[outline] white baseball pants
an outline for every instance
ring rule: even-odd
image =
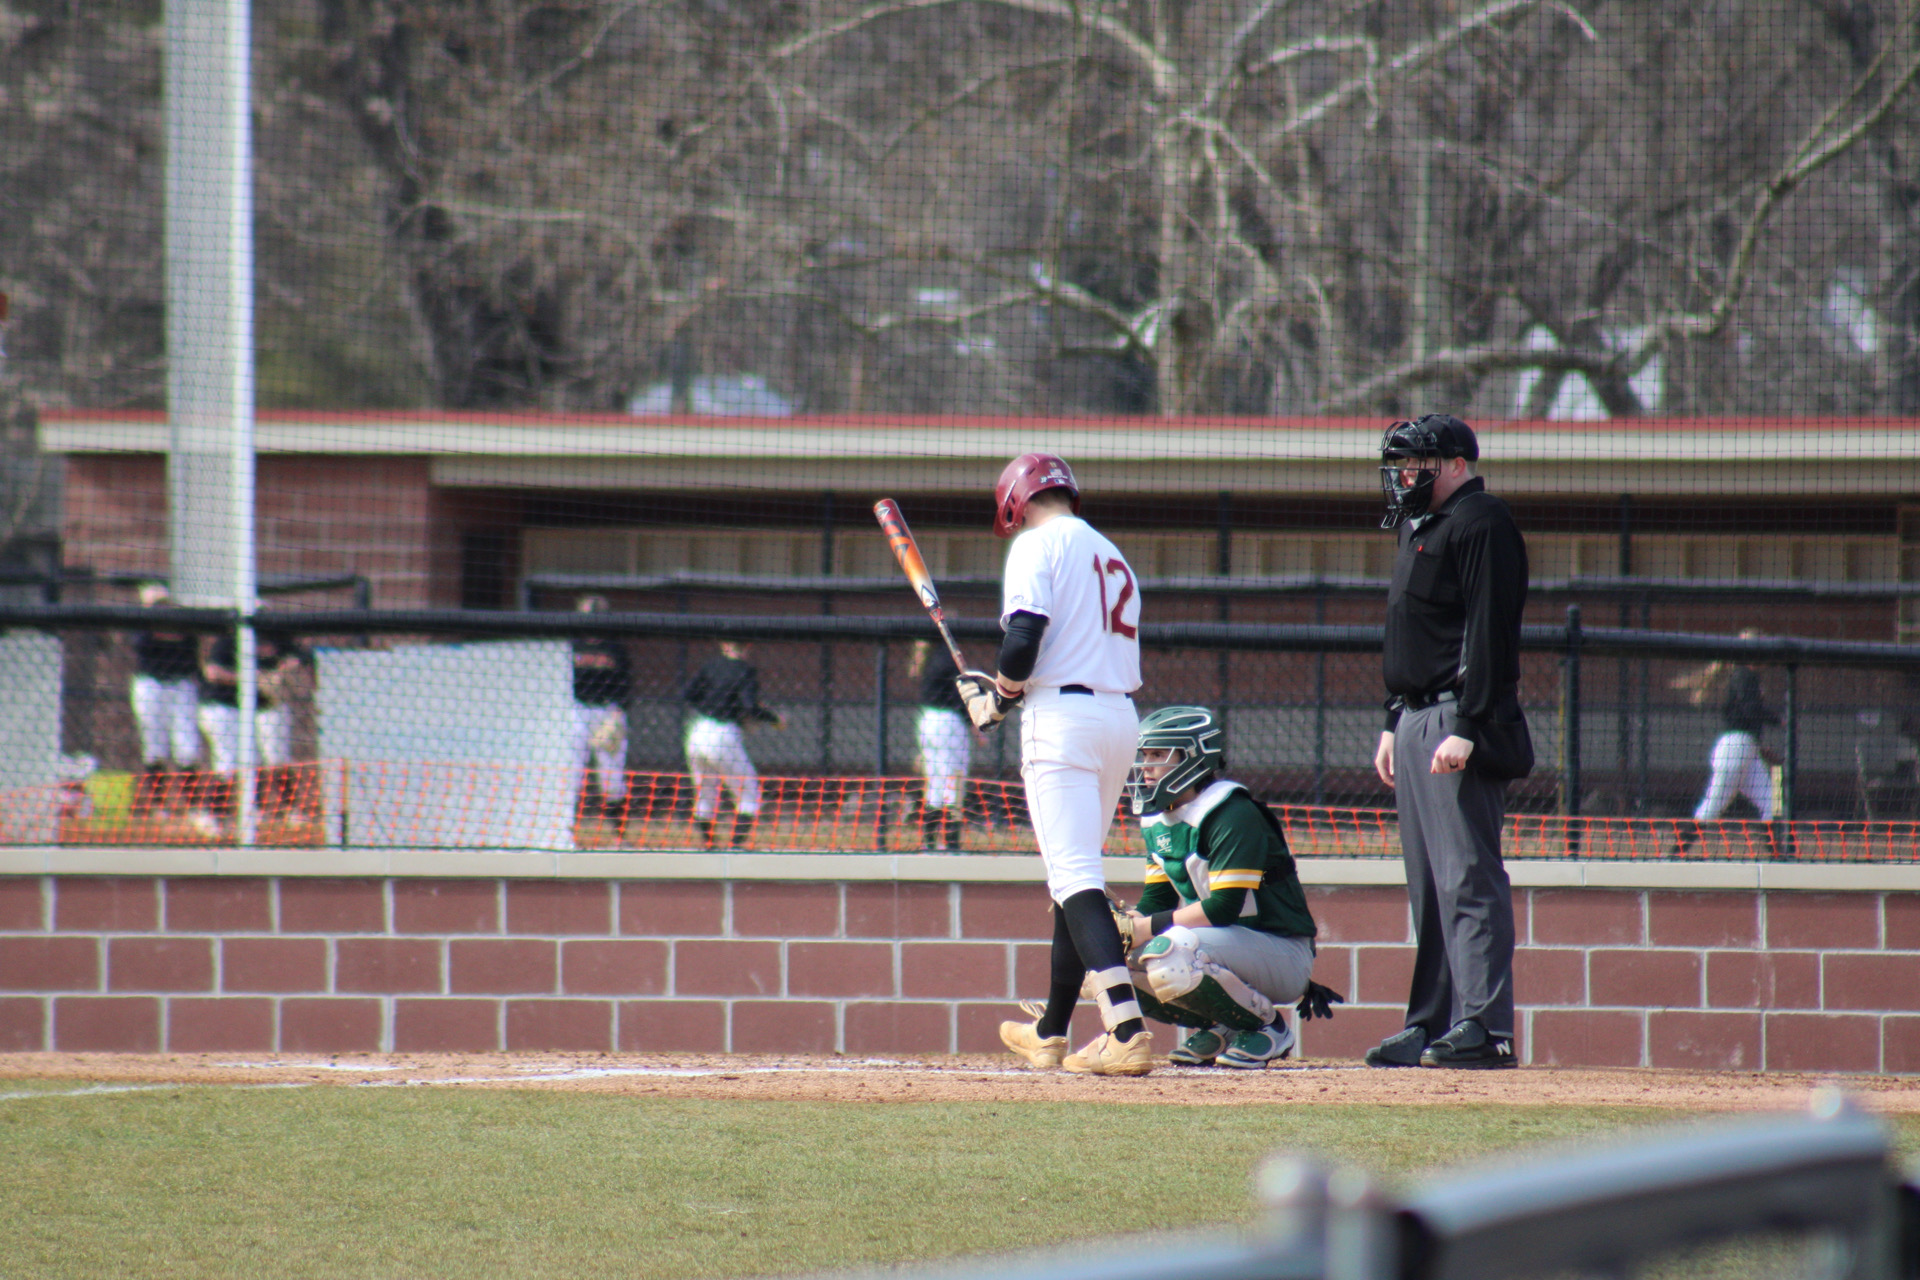
[[[1695,821],[1707,821],[1719,818],[1730,803],[1736,790],[1746,795],[1759,809],[1761,821],[1770,821],[1774,818],[1771,774],[1761,754],[1759,742],[1752,734],[1732,730],[1721,735],[1713,746],[1710,759],[1712,774],[1708,787],[1693,815]]]
[[[592,705],[575,703],[572,746],[572,777],[577,781],[590,763],[595,767],[602,797],[612,800],[622,799],[626,793],[625,747],[627,736],[627,723],[624,709],[616,705]],[[609,723],[617,725],[617,748],[596,747],[593,740],[596,732]],[[609,736],[603,732],[603,741]]]
[[[1047,873],[1049,893],[1057,904],[1086,889],[1105,890],[1101,852],[1135,755],[1138,721],[1131,697],[1119,693],[1066,694],[1048,687],[1029,690],[1021,714],[1022,773],[1030,815]]]
[[[950,710],[923,707],[918,722],[918,734],[923,773],[927,785],[926,803],[929,808],[944,809],[961,804],[971,761],[971,728],[965,717]]]
[[[694,818],[709,822],[716,816],[722,785],[733,795],[737,813],[744,815],[757,815],[761,806],[761,787],[757,772],[746,752],[742,728],[739,724],[694,717],[686,741],[686,755],[695,785]]]
[[[202,703],[198,710],[199,726],[211,746],[214,770],[220,774],[233,774],[238,766],[239,710],[221,703]],[[255,714],[255,732],[256,762],[259,767],[276,767],[290,762],[291,717],[288,707],[259,708]]]
[[[196,682],[191,679],[164,681],[145,675],[135,675],[131,688],[131,702],[141,741],[143,765],[172,763],[184,767],[197,763],[202,753],[199,728],[197,724],[198,692]]]

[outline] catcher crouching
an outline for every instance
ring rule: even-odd
[[[1291,1003],[1301,1020],[1328,1016],[1342,996],[1311,980],[1317,931],[1279,822],[1242,784],[1222,778],[1222,729],[1208,708],[1175,705],[1144,718],[1128,786],[1134,812],[1141,816],[1148,863],[1142,895],[1133,910],[1115,912],[1143,1013],[1187,1030],[1168,1060],[1176,1064],[1258,1069],[1292,1054],[1298,1038],[1281,1013]],[[1008,1024],[1002,1036],[1017,1053],[1028,1039],[1044,1047],[1024,1024]],[[1038,1054],[1021,1054],[1035,1065],[1053,1065]]]

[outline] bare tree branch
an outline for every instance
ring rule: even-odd
[[[960,3],[989,3],[1055,18],[1074,20],[1074,9],[1060,0],[896,0],[890,3],[877,4],[853,16],[795,38],[771,49],[768,56],[776,60],[788,60],[810,49],[885,18],[901,14],[923,12]],[[1090,23],[1091,28],[1129,51],[1145,68],[1158,87],[1170,88],[1178,77],[1178,66],[1157,51],[1152,43],[1109,13],[1095,12]]]
[[[1765,227],[1780,202],[1816,171],[1850,149],[1883,120],[1920,75],[1920,54],[1916,54],[1872,108],[1839,133],[1822,138],[1849,102],[1856,100],[1879,74],[1895,43],[1890,38],[1872,63],[1841,100],[1811,129],[1784,165],[1761,187],[1727,268],[1721,292],[1705,312],[1670,315],[1655,321],[1624,365],[1629,373],[1638,371],[1673,338],[1711,339],[1729,322],[1746,286],[1748,272]]]
[[[1374,96],[1378,79],[1392,80],[1419,70],[1464,42],[1470,36],[1508,17],[1539,7],[1548,7],[1567,15],[1591,41],[1599,38],[1588,23],[1572,8],[1555,0],[1496,0],[1487,7],[1465,17],[1437,35],[1408,47],[1392,58],[1376,73],[1371,63],[1367,71],[1340,84],[1304,108],[1276,129],[1276,138],[1304,130],[1361,95]]]
[[[1596,377],[1617,376],[1621,358],[1612,354],[1578,350],[1539,351],[1522,348],[1445,349],[1420,360],[1403,363],[1321,399],[1311,407],[1312,413],[1333,413],[1364,408],[1392,392],[1411,386],[1451,378],[1530,369],[1576,373]]]

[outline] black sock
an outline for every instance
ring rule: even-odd
[[[1088,889],[1072,895],[1062,904],[1060,912],[1085,968],[1096,972],[1126,966],[1126,958],[1107,898],[1100,890]]]
[[[1053,910],[1054,928],[1050,957],[1050,982],[1045,1011],[1036,1025],[1036,1034],[1043,1038],[1066,1035],[1087,969],[1081,961],[1067,926],[1065,913],[1056,905]]]
[[[1097,973],[1117,968],[1126,970],[1126,957],[1106,894],[1098,890],[1088,889],[1070,896],[1060,911],[1070,932],[1074,946],[1086,968]],[[1122,1041],[1130,1040],[1145,1027],[1140,1018],[1130,1018],[1116,1024],[1112,1029],[1115,1038]],[[1135,997],[1132,987],[1112,988],[1115,999]]]

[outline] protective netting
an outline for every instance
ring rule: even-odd
[[[1018,737],[924,742],[914,638],[931,638],[868,512],[879,496],[898,500],[956,619],[990,628],[1005,545],[991,534],[990,486],[1008,457],[1050,449],[1076,467],[1087,517],[1122,548],[1139,580],[1148,648],[1140,708],[1199,701],[1223,713],[1232,768],[1303,832],[1379,831],[1380,628],[1394,541],[1378,529],[1381,427],[1432,410],[1460,415],[1480,431],[1481,471],[1526,535],[1532,582],[1522,686],[1540,765],[1512,794],[1511,848],[1601,856],[1908,857],[1920,807],[1920,313],[1920,13],[1914,0],[1289,5],[1268,0],[832,0],[801,6],[746,0],[285,0],[72,4],[0,4],[0,297],[0,786],[13,839],[587,847],[617,799],[634,848],[731,846],[735,793],[704,803],[693,774],[763,777],[755,848],[903,848],[950,841],[922,794],[979,850],[1020,847]],[[723,638],[700,619],[743,621],[767,718],[693,754],[693,684]],[[462,628],[460,617],[571,613],[584,605],[626,621],[601,633]],[[235,617],[263,598],[260,716],[243,723]],[[81,616],[142,600],[141,583],[226,612],[226,623]],[[884,637],[800,627],[866,617],[899,621]],[[1724,743],[1734,701],[1763,723],[1747,747]],[[1374,837],[1301,835],[1302,847],[1381,852]],[[1752,658],[1740,633],[1805,645]],[[372,615],[419,610],[411,630]]]
[[[256,715],[258,762],[252,790],[260,843],[283,845],[671,850],[1032,852],[1022,783],[1019,713],[1001,730],[956,741],[926,735],[917,669],[933,649],[924,642],[756,640],[745,651],[758,677],[760,704],[780,719],[740,731],[744,766],[721,759],[693,773],[697,717],[683,697],[717,642],[643,633],[661,614],[627,612],[606,621],[643,632],[591,639],[625,653],[633,683],[613,734],[607,708],[583,709],[573,699],[574,640],[443,635],[361,636],[284,631],[261,641],[283,655]],[[1920,855],[1920,796],[1912,724],[1895,718],[1907,677],[1898,671],[1846,666],[1754,667],[1762,697],[1777,716],[1749,773],[1734,775],[1716,813],[1694,818],[1714,788],[1713,756],[1725,728],[1709,665],[1661,657],[1568,656],[1548,650],[1525,654],[1522,690],[1540,763],[1510,790],[1509,857],[1910,859]],[[210,844],[236,839],[241,771],[232,756],[233,714],[199,686],[182,702],[183,748],[159,741],[135,666],[137,633],[90,629],[12,634],[0,646],[12,691],[4,740],[12,784],[0,797],[0,838],[23,843]],[[1228,772],[1279,808],[1302,855],[1384,856],[1397,853],[1391,796],[1369,766],[1381,722],[1377,654],[1147,648],[1141,709],[1182,702],[1214,706],[1225,723]],[[1124,804],[1109,853],[1138,851]],[[40,782],[25,785],[37,751],[56,763]],[[906,616],[888,624],[914,632],[925,624]]]

